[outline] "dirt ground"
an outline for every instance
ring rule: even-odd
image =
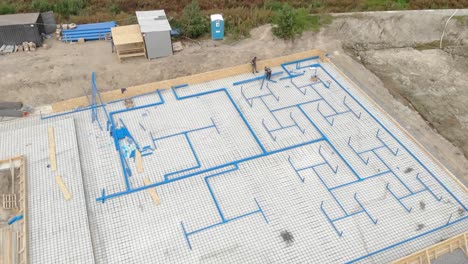
[[[37,106],[84,95],[82,89],[90,89],[90,78],[92,70],[96,72],[98,85],[101,91],[110,90],[198,73],[246,63],[255,55],[261,60],[316,48],[328,51],[333,61],[372,98],[391,115],[458,177],[468,185],[468,162],[463,153],[468,156],[468,106],[463,103],[468,95],[466,91],[468,66],[464,51],[468,45],[468,28],[454,19],[447,27],[445,44],[458,47],[451,49],[418,51],[421,47],[431,46],[439,40],[447,18],[452,14],[453,10],[432,11],[377,12],[334,15],[333,23],[316,33],[308,32],[293,42],[280,40],[273,36],[269,24],[252,30],[250,38],[236,42],[207,40],[199,43],[184,41],[184,50],[173,56],[149,61],[143,58],[132,58],[119,63],[116,55],[112,54],[110,42],[97,41],[80,44],[65,44],[52,39],[46,41],[52,47],[48,50],[40,49],[32,53],[20,53],[0,56],[0,90],[3,100],[18,100],[30,105]],[[460,10],[457,16],[468,16],[468,10]]]

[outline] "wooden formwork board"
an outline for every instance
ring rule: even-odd
[[[148,191],[153,201],[156,205],[160,205],[161,201],[159,195],[157,193],[155,188],[149,188]],[[143,181],[145,185],[150,185],[151,183],[150,179],[146,178],[144,178]]]
[[[55,180],[58,186],[62,193],[65,200],[67,200],[67,201],[72,199],[72,194],[71,194],[61,176],[55,176]]]
[[[129,87],[127,87],[127,92],[123,95],[120,89],[102,93],[101,95],[104,102],[108,102],[114,100],[122,99],[133,96],[151,92],[160,89],[166,89],[183,84],[193,84],[205,82],[233,76],[249,72],[251,72],[251,67],[250,63],[208,72],[157,82],[145,84]],[[264,66],[275,67],[287,62],[318,56],[324,61],[328,61],[323,51],[315,49],[266,60],[258,61],[257,66],[258,69],[263,69]],[[55,103],[52,106],[53,111],[56,112],[70,111],[79,107],[84,107],[88,105],[87,97],[81,97]],[[250,58],[246,58],[246,60],[250,60]]]
[[[143,173],[144,169],[143,171],[143,163],[142,159],[141,152],[137,150],[136,152],[135,159],[137,170],[138,173]]]
[[[457,249],[461,249],[468,258],[468,232],[466,232],[441,242],[429,247],[397,260],[391,263],[394,264],[430,264],[432,259],[434,260],[441,256],[452,252]]]
[[[49,157],[51,169],[52,171],[56,171],[57,170],[56,153],[55,142],[54,129],[53,127],[49,127],[48,130],[49,149]]]
[[[17,208],[16,215],[23,215],[23,218],[14,223],[13,225],[18,225],[13,232],[11,228],[7,227],[1,230],[0,234],[8,236],[8,241],[0,245],[2,248],[0,251],[4,253],[4,256],[0,255],[0,258],[5,264],[14,263],[11,261],[15,260],[15,263],[22,263],[26,264],[29,263],[28,250],[28,228],[27,191],[25,158],[23,156],[19,156],[3,160],[0,160],[0,168],[4,168],[8,166],[14,166],[14,169],[19,169],[18,173],[14,175],[19,187],[15,192],[17,200]]]

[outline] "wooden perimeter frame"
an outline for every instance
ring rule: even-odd
[[[430,264],[432,259],[434,260],[441,256],[452,252],[457,249],[461,249],[464,253],[467,258],[468,256],[468,232],[466,232],[441,242],[429,247],[397,260],[391,263],[394,264]]]
[[[102,98],[104,102],[123,99],[130,97],[155,91],[161,89],[168,89],[174,86],[185,84],[193,84],[206,82],[214,80],[251,72],[251,67],[250,63],[240,65],[212,71],[157,82],[128,87],[126,93],[122,94],[120,89],[110,91],[101,93]],[[317,49],[310,50],[270,59],[259,61],[257,63],[257,69],[262,70],[264,66],[275,67],[287,62],[318,56],[324,61],[328,61],[325,52]],[[88,106],[88,102],[86,96],[75,98],[59,102],[52,104],[53,112],[59,112],[75,110],[76,108]],[[252,58],[246,58],[246,60],[250,60]]]
[[[23,219],[16,221],[20,226],[19,232],[17,232],[17,242],[9,244],[16,244],[18,248],[14,251],[17,255],[17,258],[21,264],[25,264],[29,263],[28,246],[28,213],[27,188],[26,165],[25,167],[26,160],[24,156],[18,156],[3,160],[0,160],[0,166],[5,163],[12,164],[19,169],[19,173],[16,175],[19,182],[19,188],[17,191],[19,197],[18,202],[18,215],[23,215]],[[11,230],[8,226],[0,230],[3,233],[9,234]],[[0,256],[1,261],[5,256]],[[6,258],[10,260],[16,258]],[[7,262],[6,264],[11,264]]]
[[[127,93],[123,96],[119,90],[116,90],[103,93],[104,101],[108,101],[120,99],[150,92],[160,89],[166,89],[176,85],[187,84],[194,84],[228,77],[251,71],[250,64],[245,64],[224,69],[207,72],[163,81],[135,86],[127,88]],[[325,53],[320,50],[311,50],[303,52],[289,55],[267,60],[259,61],[257,67],[261,70],[263,66],[267,65],[271,67],[278,66],[283,63],[315,56],[320,56],[321,59],[327,62],[351,84],[359,92],[385,115],[394,124],[420,148],[424,153],[450,176],[464,191],[468,193],[468,187],[466,186],[431,153],[390,115],[353,81],[345,74],[330,60],[325,57]],[[463,250],[467,256],[467,233],[464,234],[457,236],[411,255],[395,262],[396,263],[429,263],[427,262],[409,262],[411,256],[418,254],[418,258],[423,259],[433,259],[441,255],[445,251],[448,244],[449,252],[454,249],[454,245],[449,241],[460,241],[461,235],[465,239]],[[52,105],[53,111],[58,112],[73,110],[77,107],[86,106],[86,96],[56,103]]]

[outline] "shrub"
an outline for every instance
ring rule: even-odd
[[[274,35],[284,39],[293,39],[298,36],[302,34],[306,26],[304,19],[302,18],[302,14],[290,6],[285,4],[281,9],[276,12],[273,18],[273,25],[274,23],[273,33]]]
[[[194,0],[184,8],[182,16],[180,20],[181,30],[182,28],[182,34],[186,36],[186,37],[195,38],[199,37],[208,32],[209,26],[209,22],[207,18],[202,13],[197,1]]]
[[[42,12],[50,11],[53,10],[53,5],[47,0],[33,0],[31,4],[31,9],[35,11]]]
[[[121,10],[120,6],[114,3],[112,3],[109,8],[109,11],[114,15],[116,15],[120,13],[121,11]]]
[[[265,0],[264,7],[267,9],[274,11],[278,11],[283,8],[283,3],[280,2],[275,0],[267,0],[266,2]]]
[[[16,12],[16,9],[14,5],[9,3],[0,3],[0,15],[3,14],[12,14]]]
[[[238,39],[250,36],[250,30],[255,27],[266,24],[270,22],[272,17],[273,11],[265,8],[261,8],[255,7],[251,8],[243,7],[239,7],[237,8],[233,8],[221,10],[211,10],[207,11],[207,14],[223,13],[225,25],[225,31],[226,35],[234,39]]]
[[[63,16],[68,17],[72,15],[77,15],[84,8],[86,4],[86,0],[60,0],[55,4],[54,11],[56,12]]]

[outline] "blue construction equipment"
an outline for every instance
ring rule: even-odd
[[[71,42],[78,41],[80,38],[86,40],[84,41],[105,39],[106,37],[111,35],[111,28],[116,27],[116,22],[112,21],[108,22],[96,23],[91,24],[87,24],[77,25],[77,27],[73,29],[63,30],[62,33],[62,41],[67,42]]]

